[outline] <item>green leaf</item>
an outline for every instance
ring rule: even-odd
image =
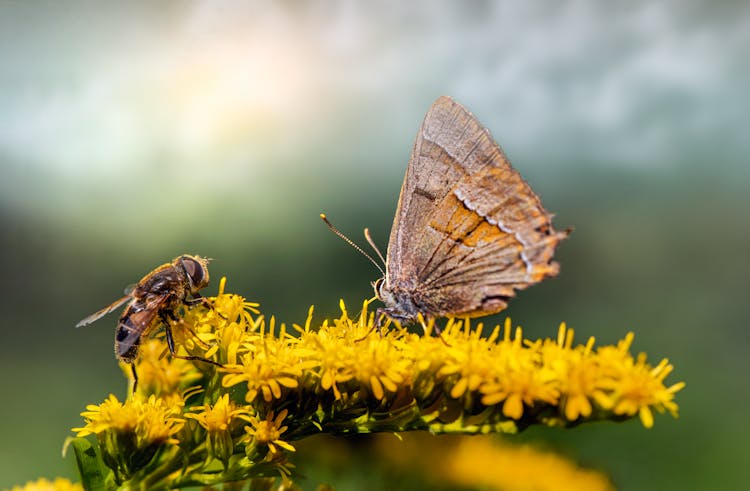
[[[66,444],[72,446],[74,450],[82,484],[86,491],[99,491],[107,489],[106,478],[109,472],[103,463],[98,447],[84,438],[72,438]]]

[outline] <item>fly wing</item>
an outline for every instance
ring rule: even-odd
[[[82,327],[90,324],[119,308],[121,306],[128,301],[132,299],[131,295],[128,293],[127,295],[117,300],[111,304],[83,319],[77,323],[75,327]]]
[[[417,136],[402,189],[389,243],[387,263],[388,278],[391,288],[403,288],[414,292],[415,302],[423,312],[433,315],[481,315],[502,310],[516,289],[524,288],[558,272],[558,265],[551,261],[556,245],[568,234],[553,230],[550,217],[538,197],[510,164],[498,145],[470,112],[448,97],[441,97],[430,108]]]

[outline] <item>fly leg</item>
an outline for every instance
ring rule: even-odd
[[[198,293],[192,295],[193,298],[183,300],[184,304],[189,307],[201,304],[209,309],[214,311],[218,315],[225,320],[229,318],[220,312],[216,311],[212,302]]]
[[[183,356],[176,353],[170,320],[179,320],[173,312],[162,314],[162,320],[165,326],[165,334],[169,350],[172,357],[192,361],[200,361],[214,365],[218,367],[224,367],[224,365],[212,360],[200,356],[192,355]]]
[[[131,362],[130,364],[133,377],[132,393],[135,394],[137,388],[138,380],[137,372],[135,366],[135,364]]]
[[[191,299],[184,299],[183,302],[186,307],[190,308],[196,305],[201,304],[213,311],[223,319],[228,322],[228,317],[215,309],[212,302],[198,293],[195,293]],[[185,326],[199,344],[206,350],[210,348],[210,346],[199,338],[194,330],[188,326]],[[177,321],[180,319],[173,315],[172,318]]]

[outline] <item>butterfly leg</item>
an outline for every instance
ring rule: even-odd
[[[432,319],[432,329],[431,333],[438,337],[441,341],[446,347],[451,347],[452,345],[446,341],[446,340],[443,336],[443,330],[438,324],[436,319]],[[424,333],[426,336],[428,331],[427,328],[427,323],[424,319],[420,319],[421,324],[423,328]]]
[[[380,338],[382,338],[382,319],[384,315],[387,315],[387,309],[381,308],[377,308],[375,312],[375,316],[373,326],[369,329],[365,335],[360,338],[354,340],[355,344],[365,340],[373,331],[377,330]]]
[[[446,341],[442,334],[443,334],[443,330],[435,323],[433,327],[433,331],[440,339],[443,344],[447,347],[451,347],[452,345]]]
[[[392,320],[394,319],[388,314],[388,309],[382,308],[376,309],[375,317],[375,321],[373,325],[364,336],[355,340],[354,342],[360,342],[366,339],[373,331],[377,330],[379,337],[382,338],[383,336],[383,329],[382,331],[383,324],[382,320],[384,316]]]
[[[377,329],[379,335],[382,337],[382,328],[383,320],[388,314],[387,309],[381,307],[376,309],[373,329]]]

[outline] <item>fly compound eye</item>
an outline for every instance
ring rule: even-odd
[[[207,285],[208,283],[208,272],[204,263],[195,257],[189,256],[181,256],[181,262],[186,272],[187,273],[194,288],[199,289]]]

